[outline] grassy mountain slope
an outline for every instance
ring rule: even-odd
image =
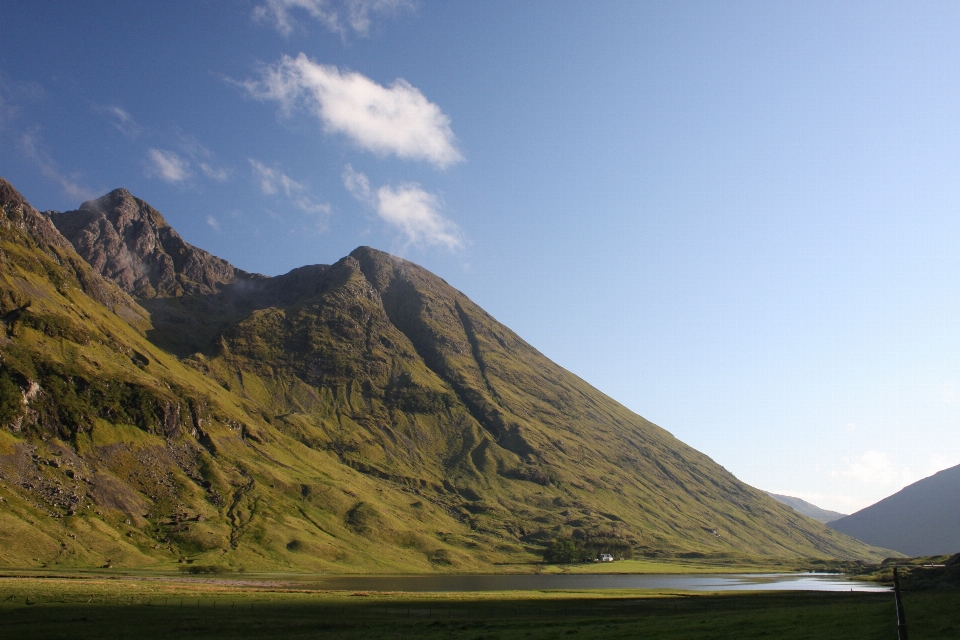
[[[406,261],[363,247],[333,265],[306,267],[276,278],[226,277],[202,289],[175,261],[167,295],[151,281],[117,278],[120,285],[150,295],[135,300],[84,262],[44,215],[37,213],[6,182],[0,182],[0,311],[4,331],[0,332],[0,562],[6,566],[99,564],[159,566],[182,558],[237,567],[337,571],[479,570],[498,562],[531,560],[557,536],[570,536],[592,546],[656,555],[709,554],[879,558],[884,553],[815,523],[738,480],[707,458],[555,365],[436,276]],[[133,250],[126,264],[137,274],[139,252]],[[183,242],[182,264],[191,265],[190,246]]]
[[[339,462],[334,452],[309,448],[270,425],[261,408],[153,345],[145,336],[152,331],[145,311],[115,286],[96,275],[54,231],[47,221],[2,183],[4,216],[0,223],[0,296],[4,331],[0,335],[0,417],[5,427],[0,433],[0,558],[5,566],[68,565],[161,565],[185,557],[240,566],[350,571],[428,570],[457,561],[461,567],[479,567],[483,560],[464,553],[434,532],[457,528],[458,522],[437,506],[414,499],[405,490],[364,475]],[[89,297],[87,290],[114,304],[109,308]]]

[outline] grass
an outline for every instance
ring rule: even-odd
[[[418,638],[491,639],[604,638],[721,639],[766,638],[895,639],[896,631],[891,593],[809,593],[801,592],[700,594],[643,591],[434,593],[427,594],[327,591],[310,588],[308,583],[266,579],[252,575],[235,579],[183,578],[144,574],[140,576],[76,573],[67,575],[0,577],[0,634],[8,637],[53,638],[135,637],[139,640],[164,637],[195,638]],[[911,638],[960,638],[960,614],[955,591],[927,591],[904,595]]]

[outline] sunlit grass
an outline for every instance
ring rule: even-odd
[[[75,572],[68,575],[0,577],[0,634],[10,637],[47,638],[135,637],[141,640],[158,637],[289,638],[461,638],[540,639],[564,637],[589,638],[778,638],[883,639],[896,637],[891,593],[751,593],[695,594],[672,591],[536,591],[464,593],[389,593],[324,590],[312,587],[309,581],[271,579],[263,574],[211,579],[186,577]],[[960,638],[960,617],[953,592],[907,593],[906,602],[911,638]]]

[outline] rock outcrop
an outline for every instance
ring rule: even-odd
[[[126,292],[139,299],[197,294],[204,295],[215,293],[228,283],[255,281],[264,277],[237,269],[226,261],[187,243],[152,206],[131,195],[126,189],[117,189],[100,198],[83,203],[79,210],[49,213],[50,220],[76,250],[98,273],[115,282]]]

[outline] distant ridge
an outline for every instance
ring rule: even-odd
[[[960,553],[960,465],[942,471],[908,486],[875,504],[846,517],[830,523],[829,527],[873,545],[895,550],[913,557]]]
[[[824,509],[798,498],[767,492],[769,495],[779,501],[789,506],[798,512],[806,516],[823,523],[828,523],[837,520],[846,516],[845,514]]]

